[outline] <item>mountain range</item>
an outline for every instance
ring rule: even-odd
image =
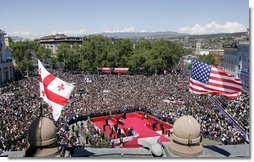
[[[95,35],[100,35],[111,38],[126,38],[139,40],[140,39],[167,39],[180,37],[184,37],[188,36],[188,37],[196,39],[198,38],[200,39],[205,38],[229,36],[237,36],[246,34],[246,32],[230,33],[225,33],[209,34],[197,35],[193,35],[185,33],[181,33],[169,31],[165,31],[167,32],[116,32],[112,33],[108,32],[99,33],[88,35],[83,36],[79,36],[79,37],[83,37]],[[33,39],[31,39],[18,36],[11,36],[11,37],[15,43],[17,41],[32,40]]]
[[[93,35],[102,35],[106,37],[115,38],[125,38],[134,39],[151,38],[155,39],[172,38],[182,36],[186,36],[190,35],[190,34],[174,32],[170,31],[165,31],[167,32],[121,32],[109,33],[103,32],[105,33],[98,33]]]

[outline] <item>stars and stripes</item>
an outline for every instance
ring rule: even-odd
[[[52,113],[55,120],[57,121],[57,120],[60,116],[62,108],[64,107],[66,103],[67,103],[72,91],[73,91],[74,87],[73,85],[62,80],[49,73],[44,67],[38,59],[39,73],[39,77],[40,93],[40,97],[42,97],[44,101],[48,103],[50,110]]]
[[[190,92],[197,94],[217,94],[225,96],[231,98],[236,98],[240,96],[242,92],[242,86],[241,81],[239,78],[227,73],[221,69],[218,68],[214,66],[206,64],[196,60],[193,60],[191,77],[189,82],[190,84],[189,88]]]

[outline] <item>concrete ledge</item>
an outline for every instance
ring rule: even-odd
[[[203,149],[202,145],[199,144],[197,145],[188,146],[179,144],[172,141],[171,141],[168,146],[168,150],[174,154],[181,157],[197,157],[201,155],[202,155],[203,151]]]

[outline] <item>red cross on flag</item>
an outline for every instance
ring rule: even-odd
[[[46,70],[40,61],[41,60],[38,60],[39,76],[40,93],[40,97],[42,97],[45,102],[47,102],[50,108],[50,110],[53,114],[55,121],[57,121],[60,116],[62,108],[64,107],[68,100],[74,88],[74,85],[71,84],[66,82],[51,74]]]

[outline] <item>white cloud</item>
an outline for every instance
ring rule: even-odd
[[[85,28],[81,28],[81,29],[74,31],[76,30],[72,30],[60,31],[52,31],[51,34],[64,34],[68,36],[83,36],[87,34],[88,34],[88,32]]]
[[[179,28],[179,32],[181,33],[198,34],[206,34],[223,33],[228,33],[241,32],[246,31],[247,27],[237,22],[227,22],[224,24],[218,24],[218,23],[214,21],[209,23],[208,23],[202,26],[203,25],[198,24],[198,23],[191,27],[185,27]]]
[[[112,30],[110,30],[108,29],[103,32],[111,33],[122,32],[135,32],[135,28],[133,27],[129,27],[127,28],[119,29],[119,28]]]

